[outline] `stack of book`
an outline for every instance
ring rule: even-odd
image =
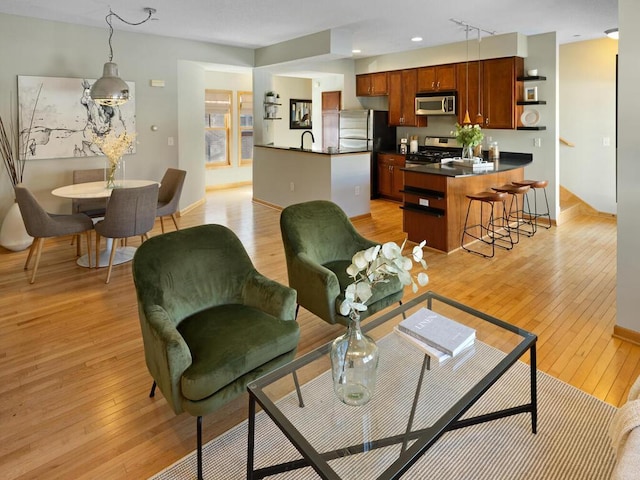
[[[473,344],[475,340],[476,333],[474,329],[443,316],[426,308],[422,308],[399,323],[394,330],[399,336],[413,345],[418,347],[432,358],[440,363],[447,359],[455,356]]]

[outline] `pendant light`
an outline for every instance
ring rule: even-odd
[[[128,101],[129,97],[129,87],[119,76],[117,63],[112,62],[113,56],[112,40],[113,32],[113,27],[111,21],[111,17],[115,17],[121,21],[129,25],[139,25],[144,23],[151,19],[152,15],[156,13],[156,9],[147,7],[143,9],[148,13],[147,17],[140,22],[132,23],[125,20],[110,9],[109,14],[104,18],[109,27],[109,38],[108,42],[109,48],[109,61],[104,64],[102,77],[94,82],[90,90],[90,96],[97,104],[108,106],[115,106],[120,105]]]
[[[481,32],[478,28],[478,82],[477,86],[478,90],[478,95],[477,112],[475,122],[476,124],[481,125],[483,124],[483,116],[481,112],[481,56],[480,52],[481,38]]]
[[[465,25],[466,35],[466,110],[465,115],[463,120],[463,124],[471,124],[469,113],[469,25]]]

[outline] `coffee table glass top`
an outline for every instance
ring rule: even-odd
[[[404,304],[364,324],[363,329],[378,343],[380,355],[376,389],[369,404],[357,407],[344,405],[334,395],[328,355],[328,344],[249,384],[250,402],[257,401],[302,455],[303,462],[315,469],[320,478],[337,479],[382,479],[401,478],[414,462],[447,431],[465,426],[459,419],[492,384],[527,351],[531,350],[530,375],[523,376],[524,398],[514,398],[509,415],[516,413],[530,413],[534,432],[536,419],[535,380],[535,335],[431,292],[427,292]],[[476,329],[476,340],[473,345],[457,355],[439,364],[437,360],[429,360],[422,351],[394,333],[392,329],[403,317],[424,306]],[[248,471],[257,470],[252,478],[263,478],[267,466],[257,457],[252,467],[250,460]],[[301,385],[304,407],[300,407],[294,387],[292,372],[296,373]],[[252,431],[248,442],[251,450]]]

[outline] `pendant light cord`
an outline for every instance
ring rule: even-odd
[[[109,62],[113,61],[113,56],[112,39],[114,31],[111,21],[111,17],[115,17],[124,23],[130,25],[135,26],[140,25],[150,20],[153,14],[156,13],[156,9],[148,7],[143,10],[147,11],[148,15],[145,19],[139,22],[130,22],[124,19],[110,9],[109,14],[104,18],[109,27],[109,36],[108,40],[109,50]]]

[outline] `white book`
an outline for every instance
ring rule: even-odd
[[[424,342],[431,346],[452,356],[454,356],[461,351],[473,343],[475,339],[475,330],[467,326],[446,317],[426,308],[422,308],[399,323],[398,326],[399,330]]]
[[[445,353],[430,346],[416,338],[409,335],[403,332],[395,325],[394,331],[398,336],[411,345],[418,348],[439,364],[451,358],[450,355]]]

